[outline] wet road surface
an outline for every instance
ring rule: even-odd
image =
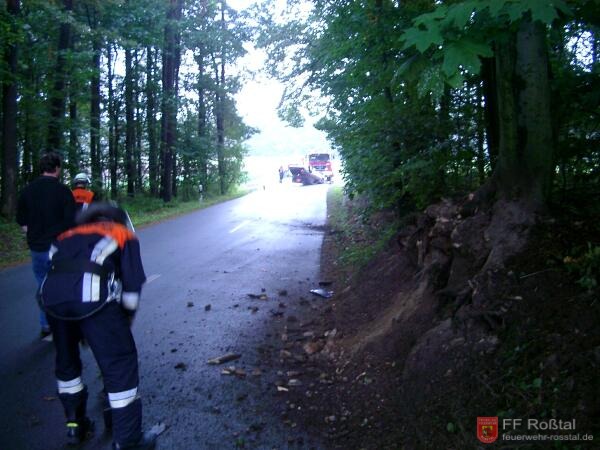
[[[279,358],[279,331],[289,322],[302,319],[302,309],[311,298],[308,291],[318,284],[320,251],[326,215],[326,185],[303,186],[284,184],[137,231],[148,281],[143,290],[141,305],[133,327],[139,352],[144,424],[148,426],[161,420],[168,427],[158,440],[158,449],[301,448],[323,448],[321,443],[284,419],[285,393],[278,393],[274,382],[281,376],[271,364]],[[57,397],[53,371],[54,351],[52,344],[38,340],[37,310],[32,296],[34,283],[30,265],[0,271],[0,375],[2,379],[0,449],[46,450],[63,448],[65,430],[62,409]],[[96,422],[96,434],[83,448],[92,450],[110,448],[111,436],[103,432],[99,398],[102,387],[98,369],[89,350],[83,350],[84,380],[90,391],[89,414]],[[241,354],[241,359],[220,365],[208,365],[207,360],[230,352]],[[222,370],[234,365],[239,375],[223,375]],[[266,294],[267,300],[249,298],[248,294]]]

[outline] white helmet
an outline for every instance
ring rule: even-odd
[[[74,177],[73,182],[73,184],[86,184],[86,185],[91,183],[91,181],[87,174],[82,172],[83,173],[79,173]]]

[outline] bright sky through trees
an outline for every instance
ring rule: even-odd
[[[247,80],[244,86],[236,96],[236,100],[239,113],[247,124],[261,131],[246,142],[252,156],[274,157],[281,164],[287,164],[295,162],[305,154],[314,151],[328,151],[329,145],[325,138],[325,134],[315,129],[312,125],[316,120],[305,113],[304,116],[306,121],[304,126],[300,128],[295,128],[288,126],[277,117],[277,107],[280,102],[284,87],[281,83],[268,77],[264,66],[265,60],[264,53],[250,45],[246,45],[248,54],[239,61],[239,69],[252,71],[256,76]],[[228,0],[229,6],[240,11],[252,5],[255,0]]]

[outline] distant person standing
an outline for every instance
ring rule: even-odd
[[[72,184],[72,190],[73,196],[75,200],[78,212],[84,210],[94,201],[95,197],[95,193],[89,189],[91,181],[87,174],[82,172],[77,174],[74,178]]]
[[[49,266],[49,253],[51,242],[60,234],[73,226],[76,207],[73,195],[70,189],[59,181],[61,166],[61,158],[59,154],[54,152],[49,152],[41,157],[39,164],[40,176],[23,189],[19,197],[17,207],[17,222],[26,233],[27,243],[31,253],[33,272],[39,287],[48,272]],[[52,334],[45,313],[40,311],[40,335],[42,339]]]
[[[284,177],[285,171],[283,167],[284,166],[280,166],[279,171],[279,182],[282,183]]]

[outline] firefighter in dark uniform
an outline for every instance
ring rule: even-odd
[[[95,195],[89,188],[91,181],[87,174],[82,172],[77,174],[74,178],[72,184],[72,191],[77,207],[77,212],[85,209],[91,204],[94,199]]]
[[[141,259],[139,243],[133,232],[125,224],[130,223],[127,214],[121,209],[107,203],[96,202],[79,215],[75,227],[59,235],[50,250],[51,268],[40,290],[40,302],[47,313],[54,336],[58,395],[64,408],[67,422],[67,437],[70,443],[79,444],[93,429],[93,422],[86,416],[87,389],[81,378],[82,368],[78,344],[84,339],[91,349],[100,368],[110,408],[105,416],[105,424],[113,430],[113,449],[154,449],[156,434],[142,432],[142,406],[138,391],[138,362],[136,346],[130,328],[140,298],[141,288],[146,279]]]

